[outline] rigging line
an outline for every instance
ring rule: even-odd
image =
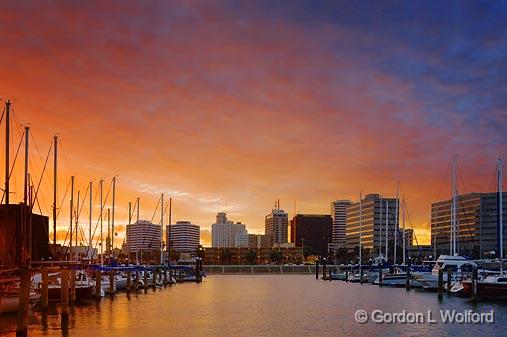
[[[150,222],[153,223],[153,220],[156,213],[161,202],[161,196],[158,200],[158,202],[154,212],[152,218]],[[153,242],[154,235],[152,235],[151,239],[150,239],[148,247],[151,247],[151,245]],[[146,235],[142,236],[142,245],[144,244],[147,233],[143,233]]]
[[[5,112],[5,105],[2,111],[2,114],[0,120],[0,126],[2,124]]]
[[[63,154],[63,156],[70,171],[73,172],[75,172],[74,171],[71,165],[65,150],[64,146],[61,144],[64,142],[60,141],[60,148]]]
[[[101,208],[104,209],[104,207],[107,201],[112,185],[112,180],[107,191],[105,199],[104,198],[102,205],[101,203]],[[97,221],[92,237],[92,240],[94,236],[95,238],[95,234],[97,229],[100,222],[100,218],[104,216],[103,215],[102,213],[101,217],[98,218]],[[97,241],[95,246],[99,245],[98,244],[98,241]]]
[[[42,165],[43,161],[43,157],[39,149],[38,144],[34,135],[34,131],[32,130],[31,129],[30,136],[36,150],[36,152],[39,157],[37,158],[40,162]],[[49,174],[46,170],[46,176],[47,180],[45,180],[46,185],[45,186],[49,191],[50,187],[47,182],[48,181],[52,178],[48,176],[50,175]],[[36,166],[38,170],[39,168],[39,163],[38,163],[35,161],[29,161],[34,163]]]
[[[23,137],[21,137],[14,159],[12,166],[9,173],[9,180],[11,177],[13,172],[18,156],[21,145],[23,141]],[[3,205],[3,201],[5,197],[5,192],[7,191],[3,191],[3,194],[0,203],[2,203]]]
[[[44,164],[43,170],[41,174],[41,176],[39,180],[35,194],[34,199],[37,200],[40,187],[42,180],[43,180],[44,172],[46,169],[48,160],[51,153],[52,145],[52,143],[49,148],[48,153],[46,158],[46,162]],[[32,207],[33,209],[33,206]]]
[[[61,210],[67,194],[70,186],[71,181],[70,178],[66,188],[64,195],[60,204],[57,210],[57,218],[59,217],[60,213]]]

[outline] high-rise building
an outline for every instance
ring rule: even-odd
[[[140,220],[133,224],[127,225],[126,232],[126,244],[128,252],[141,252],[139,251],[147,252],[160,250],[161,230],[161,226],[150,222],[146,220]]]
[[[192,254],[196,252],[197,249],[200,242],[200,230],[199,226],[192,223],[188,221],[177,221],[177,223],[166,226],[166,242],[169,243],[169,249],[177,251],[183,253],[188,253]]]
[[[346,212],[347,206],[353,203],[349,200],[338,200],[331,202],[331,216],[333,221],[332,234],[332,241],[329,248],[335,249],[346,246]]]
[[[457,234],[457,250],[459,254],[464,255],[473,256],[479,258],[489,257],[491,252],[498,253],[498,193],[470,193],[457,196],[456,210]],[[431,212],[431,236],[433,252],[438,255],[443,254],[450,254],[451,222],[451,211],[452,199],[443,201],[432,203]],[[507,193],[503,193],[503,212],[506,213],[507,209]],[[503,220],[504,233],[506,233],[507,221],[504,215]],[[504,234],[504,247],[507,242],[507,235]]]
[[[283,210],[278,207],[273,209],[272,209],[271,213],[265,216],[265,235],[271,236],[273,241],[273,245],[275,246],[288,243],[288,214]]]
[[[227,220],[226,213],[219,212],[216,217],[216,223],[212,225],[212,247],[217,247],[221,248],[228,247],[248,247],[248,234],[246,229],[246,225],[239,222],[235,223],[232,221]]]
[[[309,255],[313,255],[328,256],[328,246],[332,239],[332,219],[330,215],[308,214],[297,214],[291,221],[291,242],[295,244],[296,247],[306,247],[310,249]]]
[[[397,207],[399,209],[399,205],[397,206],[398,199],[394,198],[384,198],[377,194],[369,194],[364,197],[362,201],[353,203],[347,206],[346,215],[346,246],[350,252],[359,246],[360,237],[362,249],[368,249],[373,253],[385,252],[386,226],[387,221],[388,245],[389,249],[388,258],[392,259],[394,240],[395,227],[396,221],[400,219],[396,214]],[[401,254],[402,236],[400,231],[397,238],[397,248]]]

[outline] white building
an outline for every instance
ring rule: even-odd
[[[349,200],[338,200],[331,202],[331,216],[333,220],[332,229],[332,243],[330,244],[330,248],[335,249],[346,246],[346,214],[347,206],[353,203]]]
[[[166,226],[166,242],[168,243],[169,249],[185,253],[195,253],[197,249],[200,242],[200,227],[188,221],[176,221],[178,223]]]
[[[219,212],[216,217],[216,223],[212,225],[212,247],[216,247],[220,248],[225,247],[248,247],[248,234],[246,229],[246,225],[239,222],[235,223],[232,221],[227,220],[226,213]]]
[[[279,245],[288,243],[288,214],[283,210],[278,207],[273,209],[272,209],[271,213],[265,216],[265,235],[268,235],[272,237],[272,241],[274,246],[279,246]]]
[[[133,224],[127,225],[126,232],[126,247],[129,252],[151,251],[155,251],[160,250],[161,229],[161,225],[154,224],[149,221],[145,220],[140,220]]]

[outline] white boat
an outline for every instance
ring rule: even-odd
[[[344,281],[348,279],[347,278],[348,273],[344,271],[331,271],[329,275],[332,281],[333,280],[340,280]]]
[[[416,281],[420,282],[423,288],[429,290],[433,290],[438,289],[438,274],[440,269],[444,269],[443,278],[443,282],[447,284],[447,269],[452,271],[451,277],[451,282],[456,282],[460,281],[462,272],[470,271],[473,267],[477,267],[476,263],[461,256],[441,255],[437,260],[431,272],[414,272],[411,277]]]

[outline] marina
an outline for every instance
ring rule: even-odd
[[[29,336],[89,336],[92,330],[95,335],[119,336],[132,335],[156,335],[162,333],[169,335],[207,336],[211,335],[232,336],[244,335],[253,336],[306,336],[310,335],[333,336],[344,334],[351,336],[386,336],[395,335],[418,336],[498,336],[498,331],[506,330],[507,305],[500,303],[488,302],[473,304],[468,300],[446,295],[439,301],[434,293],[423,291],[406,291],[402,289],[355,283],[318,281],[308,275],[210,275],[201,283],[184,283],[172,287],[151,289],[146,293],[118,293],[113,300],[107,296],[98,303],[93,300],[87,303],[81,303],[71,307],[68,327],[62,326],[58,305],[51,305],[46,316],[36,310],[30,317]],[[495,322],[491,324],[445,324],[441,322],[421,324],[380,324],[374,323],[358,324],[354,319],[354,312],[359,309],[370,311],[381,309],[385,312],[424,312],[431,311],[436,320],[440,314],[440,310],[487,312],[495,310]],[[15,315],[2,316],[0,328],[7,335],[15,335]]]

